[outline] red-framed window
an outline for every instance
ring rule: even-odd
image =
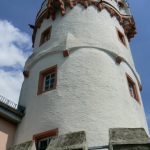
[[[52,27],[48,27],[41,35],[40,46],[50,39],[51,35],[51,31]]]
[[[33,139],[35,142],[36,146],[36,150],[46,150],[46,149],[50,142],[53,137],[58,136],[58,129],[55,129],[51,130],[44,132],[33,135]]]
[[[140,102],[140,100],[138,92],[137,87],[135,83],[132,79],[127,73],[126,75],[128,84],[129,92],[131,96],[132,97],[138,102]]]
[[[126,43],[125,36],[117,27],[116,29],[119,41],[125,46],[127,46]]]
[[[39,77],[38,90],[37,95],[42,94],[44,92],[50,91],[51,90],[56,89],[57,79],[57,65],[54,66],[49,68],[48,68],[40,72]]]

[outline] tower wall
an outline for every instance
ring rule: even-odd
[[[82,7],[84,6],[78,5],[74,7],[70,12],[69,9],[66,15],[62,17],[61,14],[57,14],[57,17],[55,21],[54,21],[50,19],[45,19],[41,25],[41,27],[37,30],[34,47],[33,51],[36,53],[44,51],[55,51],[57,46],[58,48],[56,49],[62,51],[66,48],[70,48],[80,46],[91,46],[100,48],[105,49],[111,52],[121,56],[125,58],[130,65],[134,68],[132,57],[129,45],[128,40],[125,36],[125,39],[127,44],[127,48],[119,41],[116,29],[117,27],[124,34],[124,30],[116,18],[117,17],[111,17],[107,10],[103,9],[100,13],[94,6],[90,6],[86,9]],[[47,27],[52,26],[52,28],[51,39],[41,46],[39,46],[41,35],[41,34]]]
[[[18,128],[16,136],[15,143],[19,143],[30,140],[34,134],[56,128],[58,128],[60,134],[77,131],[85,130],[87,134],[87,139],[89,146],[103,145],[108,144],[108,132],[109,128],[116,128],[120,127],[129,128],[143,127],[148,131],[143,108],[141,97],[140,98],[140,103],[130,96],[126,76],[126,72],[133,79],[137,86],[140,84],[140,80],[134,66],[128,40],[125,36],[127,47],[122,44],[118,39],[116,28],[117,28],[124,33],[124,30],[115,17],[112,18],[109,13],[105,9],[100,12],[94,7],[90,6],[86,9],[79,5],[77,5],[63,17],[59,13],[54,22],[50,19],[44,19],[40,27],[37,31],[35,41],[35,46],[33,55],[30,57],[26,63],[25,70],[29,70],[29,77],[24,80],[20,97],[20,104],[26,107],[26,114]],[[57,77],[57,89],[37,95],[39,76],[40,71],[53,66],[57,65],[58,72]],[[51,39],[41,46],[39,47],[41,33],[49,26],[52,26]],[[67,49],[70,53],[69,57],[63,57],[63,50]],[[116,63],[116,56],[120,56],[123,60],[121,64]],[[139,96],[140,92],[138,88]]]

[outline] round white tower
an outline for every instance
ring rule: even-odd
[[[110,128],[116,128],[120,127],[129,128],[134,128],[141,127],[148,131],[142,102],[140,94],[141,84],[138,74],[135,69],[128,41],[135,35],[135,24],[127,4],[124,0],[45,0],[42,5],[40,10],[36,18],[35,26],[32,26],[33,30],[33,53],[27,61],[25,66],[24,73],[25,79],[22,88],[20,98],[20,104],[26,107],[26,114],[18,127],[15,140],[16,144],[27,141],[32,139],[33,135],[46,131],[58,128],[59,135],[71,132],[80,131],[84,130],[87,135],[88,146],[95,146],[108,144],[109,137],[108,132]]]

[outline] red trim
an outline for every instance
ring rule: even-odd
[[[57,13],[54,7],[55,6],[57,5],[58,9],[59,10],[60,10],[62,15],[65,15],[66,12],[65,11],[67,8],[68,5],[71,9],[72,8],[77,4],[80,3],[82,5],[86,8],[89,6],[93,5],[97,7],[99,11],[105,9],[109,12],[112,17],[115,16],[124,29],[125,33],[129,40],[129,42],[131,38],[133,38],[136,33],[136,29],[134,20],[132,16],[130,15],[126,15],[120,14],[120,12],[113,6],[109,3],[104,1],[97,2],[92,0],[72,0],[74,1],[67,0],[69,1],[64,0],[60,0],[59,3],[55,0],[53,2],[49,1],[47,5],[47,8],[41,12],[41,8],[40,11],[39,11],[36,19],[35,28],[33,34],[33,47],[34,45],[34,44],[37,28],[41,28],[40,27],[44,19],[46,18],[46,19],[50,17],[54,20],[56,17],[56,13]],[[125,3],[124,5],[126,5]]]
[[[37,141],[38,140],[49,137],[53,136],[57,136],[58,134],[58,128],[51,130],[40,133],[33,135],[33,140]]]
[[[123,58],[121,56],[117,56],[116,59],[116,63],[119,64],[123,61]]]
[[[116,29],[119,41],[125,46],[127,47],[126,40],[125,41],[125,36],[116,26]]]
[[[24,77],[27,78],[29,77],[29,71],[25,70],[23,72]]]
[[[130,93],[130,94],[136,101],[140,103],[140,98],[138,92],[137,87],[135,83],[131,77],[126,73],[126,76],[128,84],[129,92],[130,92],[129,83],[132,84],[135,95],[135,97]]]
[[[63,52],[63,56],[66,57],[70,56],[69,55],[69,51],[68,50],[64,50]]]
[[[57,65],[54,66],[49,68],[48,68],[40,72],[39,79],[38,90],[37,95],[39,95],[45,92],[46,92],[48,91],[43,91],[44,78],[45,76],[46,75],[50,73],[55,72],[56,76],[55,80],[54,87],[48,90],[49,91],[55,89],[56,89],[57,81]]]

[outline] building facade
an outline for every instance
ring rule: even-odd
[[[14,141],[15,134],[16,132],[17,126],[21,121],[21,120],[24,115],[24,107],[18,105],[12,102],[6,98],[0,95],[0,150],[6,150],[13,145]]]
[[[45,0],[42,5],[37,15],[35,25],[29,25],[33,30],[33,53],[28,59],[25,65],[24,72],[24,80],[21,91],[19,105],[26,107],[25,115],[22,120],[17,129],[15,137],[15,145],[31,140],[35,141],[38,150],[45,150],[45,145],[48,145],[51,137],[66,134],[72,132],[85,131],[88,147],[109,144],[109,132],[110,128],[144,128],[148,134],[148,129],[145,116],[140,92],[142,88],[140,78],[135,68],[129,44],[130,39],[136,34],[136,29],[134,20],[130,12],[129,6],[125,0],[54,0]],[[42,144],[44,145],[42,149]]]

